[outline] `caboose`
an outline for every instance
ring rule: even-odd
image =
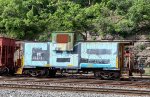
[[[82,73],[93,72],[95,77],[98,78],[106,79],[119,78],[119,77],[124,78],[128,78],[130,73],[132,72],[131,67],[132,65],[130,61],[131,57],[124,54],[126,46],[131,45],[131,43],[129,42],[113,41],[75,41],[75,37],[74,33],[68,33],[64,32],[62,33],[54,32],[56,33],[52,33],[52,41],[50,42],[30,42],[28,41],[21,43],[21,50],[19,50],[19,55],[21,55],[20,59],[22,60],[20,68],[18,70],[17,74],[27,74],[33,76],[55,76],[56,72],[58,71],[65,72],[70,73],[68,72]]]

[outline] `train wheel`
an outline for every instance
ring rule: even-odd
[[[2,75],[8,75],[9,73],[9,69],[6,67],[5,66],[2,70]]]
[[[42,71],[44,72],[40,75],[43,77],[48,77],[49,75],[49,71],[50,70],[46,69]]]
[[[30,74],[30,76],[37,77],[47,77],[49,75],[49,71],[46,69],[44,70],[33,70],[29,72]]]
[[[106,79],[106,80],[114,78],[113,77],[113,73],[111,72],[107,72],[103,71],[99,73],[101,74],[100,75],[101,79]]]
[[[113,75],[113,79],[119,79],[120,77],[120,72],[118,70],[117,72],[113,72],[114,74]]]
[[[98,79],[100,78],[100,71],[95,71],[94,73],[94,77]]]
[[[30,70],[29,72],[30,76],[35,77],[39,76],[39,72],[35,70]]]
[[[106,79],[104,80],[116,79],[120,77],[119,74],[119,72],[115,72],[107,71],[96,71],[95,73],[94,71],[94,76],[99,79]]]

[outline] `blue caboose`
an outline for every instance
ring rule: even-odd
[[[125,43],[115,42],[110,42],[106,41],[100,42],[96,41],[76,42],[74,40],[74,33],[53,33],[52,36],[52,41],[50,42],[23,42],[22,45],[22,65],[18,70],[18,74],[23,74],[21,73],[29,74],[33,76],[46,75],[54,76],[58,70],[66,72],[68,72],[72,70],[76,71],[76,73],[81,72],[87,72],[91,71],[94,73],[95,77],[108,78],[116,78],[120,76],[120,72],[122,68],[123,66],[124,68],[124,46],[128,44],[129,43],[123,42]]]

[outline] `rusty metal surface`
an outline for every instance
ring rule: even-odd
[[[15,49],[16,44],[15,46],[15,40],[10,38],[0,37],[0,66],[6,67],[4,66],[11,67],[12,67],[13,63],[13,62],[14,54],[13,56]]]

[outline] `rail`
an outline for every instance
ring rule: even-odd
[[[108,89],[104,88],[95,88],[79,87],[74,87],[68,86],[70,87],[66,86],[68,87],[64,86],[50,86],[34,85],[26,85],[10,84],[0,84],[0,87],[3,88],[15,88],[19,89],[17,88],[22,89],[38,89],[47,90],[51,90],[55,91],[53,90],[57,91],[55,90],[60,91],[70,91],[74,92],[72,91],[79,92],[88,92],[103,93],[109,93],[122,94],[137,95],[150,95],[150,91],[140,90],[135,90],[119,89],[110,89],[106,88]]]

